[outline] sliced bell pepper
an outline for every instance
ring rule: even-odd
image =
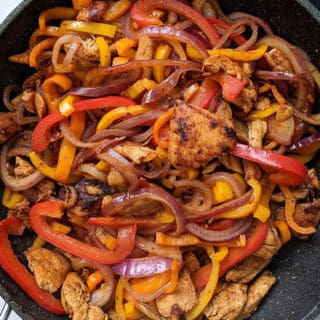
[[[115,310],[120,319],[125,319],[126,315],[123,301],[124,299],[124,287],[122,282],[122,278],[120,276],[120,280],[119,278],[116,288],[115,297]]]
[[[49,137],[51,128],[57,123],[62,120],[66,117],[61,114],[59,110],[56,110],[40,120],[36,127],[34,129],[32,135],[31,143],[32,149],[36,152],[41,152],[45,150],[49,144]],[[102,98],[90,99],[74,102],[73,105],[75,108],[75,112],[79,112],[92,110],[102,108],[113,108],[137,104],[132,100],[128,99],[118,96],[108,96]]]
[[[251,121],[262,119],[266,118],[273,114],[277,112],[279,103],[274,103],[265,109],[261,110],[257,110],[251,111],[246,120]]]
[[[208,109],[215,96],[216,96],[219,90],[219,86],[217,82],[210,78],[205,78],[205,79],[202,83],[199,89],[194,95],[188,102],[188,103],[196,105],[204,109]],[[215,111],[217,110],[212,110]]]
[[[174,110],[175,109],[171,108],[158,117],[154,124],[152,133],[153,135],[153,140],[155,144],[164,149],[167,149],[169,145],[169,139],[165,139],[170,137],[165,135],[164,137],[161,133],[161,128],[164,128],[165,124],[169,122],[170,122]]]
[[[88,7],[92,4],[92,0],[72,0],[72,3],[75,10],[80,10],[84,8]]]
[[[154,58],[157,59],[168,59],[170,55],[172,50],[171,46],[166,43],[160,43],[157,47],[154,54]],[[165,78],[164,74],[165,66],[157,65],[153,67],[153,75],[155,80],[159,83],[161,83],[164,79]]]
[[[100,66],[102,67],[109,66],[111,63],[111,50],[109,45],[107,41],[102,36],[98,36],[96,39],[96,43],[98,47],[99,51],[100,59]]]
[[[275,185],[271,183],[269,184],[268,185],[264,187],[263,192],[261,196],[260,201],[257,207],[253,213],[253,217],[263,222],[265,222],[269,219],[271,212],[269,205],[270,199],[274,189],[275,189]]]
[[[222,95],[224,99],[230,102],[235,102],[241,93],[246,84],[245,81],[239,79],[234,76],[229,75],[222,72],[217,72],[219,73],[216,73],[211,76],[214,80],[218,82],[222,88]]]
[[[57,40],[57,38],[56,37],[53,37],[46,39],[35,45],[32,49],[29,55],[29,66],[32,67],[36,67],[37,65],[37,58],[41,52],[47,49],[52,48]]]
[[[54,231],[50,226],[46,220],[46,217],[55,218],[61,218],[63,211],[62,205],[59,201],[49,200],[48,201],[40,202],[31,207],[29,217],[32,228],[38,234],[45,240],[60,249],[92,262],[106,264],[112,264],[120,262],[132,252],[135,242],[135,236],[137,227],[134,225],[122,228],[119,229],[117,243],[118,244],[116,249],[112,251],[106,250],[91,246],[85,243],[71,237]]]
[[[34,167],[44,175],[49,178],[53,180],[55,180],[55,168],[50,166],[37,155],[36,152],[33,151],[29,153],[29,157]]]
[[[60,25],[60,28],[63,29],[79,32],[83,32],[87,33],[92,34],[109,37],[110,38],[114,38],[115,34],[116,34],[117,26],[109,24],[96,22],[88,22],[73,20],[63,20]]]
[[[256,228],[252,234],[247,238],[246,245],[243,247],[238,247],[230,248],[227,256],[222,260],[219,272],[219,277],[223,276],[226,272],[234,266],[242,261],[249,256],[255,252],[262,246],[266,239],[268,231],[268,227],[267,223],[257,222]],[[207,284],[212,267],[212,263],[210,263],[201,267],[192,275],[192,279],[196,289],[200,289]]]
[[[176,259],[173,259],[171,267],[171,277],[170,284],[166,289],[164,293],[167,294],[169,294],[175,291],[179,281],[179,278],[180,266]]]
[[[290,240],[291,238],[291,233],[287,223],[284,221],[279,220],[275,220],[274,219],[273,224],[276,228],[279,231],[282,244],[284,244]]]
[[[192,8],[188,5],[180,1],[176,0],[139,0],[132,6],[130,14],[133,20],[141,27],[145,27],[151,25],[163,25],[162,21],[152,15],[151,14],[154,9],[165,9],[176,13],[189,19],[201,29],[208,38],[213,47],[220,38],[219,34],[211,25],[202,14]]]
[[[104,14],[103,15],[103,20],[106,21],[112,21],[118,18],[126,13],[130,8],[132,4],[130,0],[118,0],[118,1],[110,3],[108,8]]]
[[[232,59],[233,60],[245,62],[255,61],[261,59],[267,50],[268,46],[266,45],[262,45],[256,49],[247,51],[246,50],[226,49],[218,49],[208,50],[209,55],[222,55]]]
[[[30,274],[24,265],[18,260],[13,251],[7,235],[22,235],[25,228],[21,220],[15,217],[11,217],[0,221],[0,263],[2,267],[19,286],[41,307],[51,313],[58,315],[63,315],[65,312],[61,302],[48,292],[38,287],[34,277]]]
[[[297,160],[287,156],[269,151],[264,150],[256,148],[243,144],[237,143],[230,152],[232,155],[261,164],[262,165],[275,169],[280,172],[271,174],[270,179],[273,183],[286,186],[295,186],[303,184],[306,182],[307,174],[307,168],[304,164]]]
[[[196,319],[201,315],[208,304],[212,298],[217,288],[219,278],[219,274],[221,267],[221,262],[225,257],[228,253],[228,249],[224,247],[219,248],[219,252],[215,253],[213,247],[206,247],[206,250],[212,262],[213,267],[211,268],[209,277],[206,285],[204,289],[200,292],[197,303],[186,316],[186,320],[192,320]]]
[[[21,193],[14,191],[7,187],[5,187],[2,198],[2,205],[10,209],[14,209],[16,205],[24,199],[24,197]]]

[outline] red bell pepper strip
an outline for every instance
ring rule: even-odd
[[[253,233],[248,238],[244,247],[235,247],[229,248],[228,254],[221,262],[220,266],[219,277],[223,276],[227,271],[237,264],[241,262],[259,249],[264,243],[266,239],[268,231],[268,227],[267,223],[257,222],[257,225]],[[211,271],[212,265],[210,263],[201,267],[192,275],[192,280],[197,290],[205,286],[209,278]]]
[[[38,153],[44,151],[48,146],[50,141],[49,140],[50,130],[52,129],[53,125],[64,119],[66,116],[62,115],[58,109],[45,117],[40,121],[34,129],[32,134],[31,145],[33,150]],[[74,102],[75,112],[87,111],[102,108],[112,108],[133,105],[137,105],[134,101],[123,97],[117,96],[107,96],[107,97],[92,99],[85,100]]]
[[[176,13],[189,19],[202,30],[209,40],[213,47],[220,38],[219,34],[211,25],[202,14],[195,10],[191,7],[177,0],[139,0],[132,6],[130,14],[133,20],[141,27],[145,27],[151,25],[162,25],[162,22],[151,14],[153,9],[165,9]]]
[[[112,251],[97,248],[75,239],[67,235],[54,231],[46,221],[46,217],[59,218],[63,215],[62,205],[59,201],[49,200],[48,201],[40,202],[31,207],[29,214],[30,223],[35,232],[46,241],[60,249],[79,257],[96,263],[107,264],[114,264],[122,261],[130,254],[134,247],[135,241],[135,236],[137,228],[136,225],[125,227],[119,229],[116,249]]]
[[[188,102],[189,103],[196,105],[204,109],[208,109],[212,101],[217,94],[219,90],[219,86],[218,83],[210,78],[206,78],[201,85],[199,90],[195,94]]]
[[[241,93],[246,84],[245,81],[239,79],[234,76],[229,75],[222,72],[219,72],[212,75],[212,78],[218,82],[222,88],[222,95],[224,99],[230,102],[235,102]]]
[[[286,186],[297,186],[305,183],[307,175],[307,167],[301,162],[293,158],[280,154],[256,148],[243,144],[237,143],[230,152],[232,155],[261,164],[262,165],[275,169],[280,172],[271,174],[270,179],[273,183]]]
[[[11,217],[0,221],[0,263],[2,267],[19,286],[41,307],[51,313],[58,315],[63,315],[65,312],[61,302],[48,292],[38,287],[34,277],[30,274],[24,265],[18,260],[13,251],[7,235],[22,235],[25,228],[21,220],[15,217]]]
[[[221,28],[221,29],[228,30],[231,26],[231,25],[219,19],[215,18],[207,18],[207,21],[214,26],[217,26]],[[243,44],[247,41],[246,39],[243,35],[239,34],[233,34],[229,37],[231,37],[231,39],[235,41],[239,46]]]

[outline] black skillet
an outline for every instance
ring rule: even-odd
[[[314,313],[310,314],[310,310],[320,309],[320,231],[306,242],[294,241],[282,248],[273,261],[270,268],[277,278],[277,282],[252,318],[256,320],[299,320],[303,319],[308,320],[315,319]],[[316,65],[320,68],[320,13],[309,1],[301,0],[236,0],[220,0],[225,12],[238,11],[248,12],[262,17],[269,22],[275,33],[306,50]],[[0,93],[8,83],[16,83],[21,84],[30,71],[26,67],[8,62],[8,57],[13,54],[23,52],[27,47],[27,42],[31,33],[36,27],[38,14],[45,8],[70,4],[71,2],[60,0],[24,0],[0,27]],[[47,313],[37,306],[0,268],[0,294],[24,320],[44,319],[51,320],[59,318]],[[32,240],[32,236],[26,233],[22,244],[20,239],[12,238],[12,243],[18,257],[23,260],[23,251]],[[0,211],[0,218],[6,216],[3,207]],[[320,161],[315,161],[315,165],[320,173]],[[315,4],[320,5],[320,0],[314,0]],[[59,317],[64,320],[68,317]]]

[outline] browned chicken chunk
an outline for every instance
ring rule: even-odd
[[[233,147],[235,140],[235,132],[232,118],[227,118],[222,120],[214,114],[208,111],[193,105],[188,104],[179,100],[175,107],[173,116],[170,123],[170,128],[171,132],[169,140],[168,156],[170,161],[175,167],[194,168],[198,168],[202,165],[226,152]]]
[[[65,279],[67,275],[70,270],[70,264],[67,258],[60,254],[54,251],[43,248],[30,248],[25,251],[25,255],[28,261],[28,265],[32,272],[34,273],[35,279],[39,287],[52,293],[57,291],[60,287]]]
[[[273,71],[285,72],[289,72],[289,73],[293,72],[293,69],[291,64],[288,58],[279,50],[275,48],[265,53],[265,55],[264,56],[268,64],[272,67]]]
[[[103,20],[103,15],[106,11],[108,7],[108,4],[104,1],[96,1],[87,7],[83,8],[78,12],[77,16],[77,20],[82,21],[88,22],[93,21],[99,21]]]
[[[188,270],[183,269],[179,277],[179,282],[176,289],[173,293],[169,294],[165,294],[160,296],[156,299],[156,304],[159,312],[162,316],[167,317],[171,316],[175,308],[179,308],[182,313],[186,313],[192,309],[197,302],[197,297],[195,289]]]
[[[21,130],[21,128],[17,121],[15,112],[0,112],[0,143],[4,143],[6,141],[12,136],[19,130]]]
[[[103,320],[108,319],[101,308],[97,306],[90,304],[82,304],[74,313],[72,319],[73,320]]]
[[[248,297],[246,304],[244,308],[242,317],[245,319],[251,316],[252,314],[265,296],[269,291],[276,281],[276,279],[270,271],[264,271],[249,287],[247,294],[247,299]]]
[[[217,292],[204,311],[204,313],[208,320],[234,320],[239,319],[242,313],[244,307],[247,300],[247,286],[242,284],[236,283],[225,283],[219,288]]]
[[[257,92],[255,87],[253,83],[249,78],[247,74],[243,69],[237,62],[233,61],[229,58],[221,55],[213,55],[206,59],[203,64],[204,70],[209,72],[213,74],[222,71],[229,75],[234,76],[240,80],[245,81],[246,85],[235,102],[233,102],[236,106],[240,108],[247,114],[253,107],[254,103],[257,99]]]
[[[87,305],[90,299],[90,295],[86,286],[83,282],[78,274],[74,272],[70,272],[67,276],[62,286],[61,291],[61,300],[64,308],[67,314],[71,316],[83,305]]]
[[[35,170],[35,168],[26,160],[19,156],[18,156],[14,158],[16,159],[15,160],[14,175],[18,178],[23,178],[28,176],[32,174]]]

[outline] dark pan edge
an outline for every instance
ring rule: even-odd
[[[320,10],[308,0],[296,0],[299,4],[307,10],[318,23],[320,23]]]

